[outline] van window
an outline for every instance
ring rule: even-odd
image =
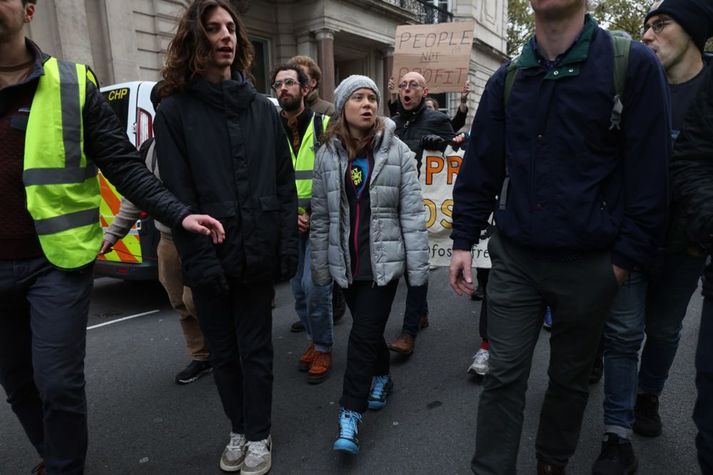
[[[118,88],[106,90],[102,93],[105,97],[119,119],[124,129],[126,129],[128,125],[129,104],[130,90],[127,86],[126,87]]]

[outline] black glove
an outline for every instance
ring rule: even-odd
[[[196,290],[203,293],[208,294],[214,297],[227,297],[230,293],[230,287],[225,275],[221,274],[196,286]]]
[[[422,137],[420,144],[421,147],[426,150],[437,150],[442,152],[446,149],[448,145],[448,141],[441,137],[433,134],[430,134]]]

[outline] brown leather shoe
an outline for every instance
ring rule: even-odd
[[[559,466],[538,462],[537,467],[537,475],[566,475],[565,468]]]
[[[428,314],[425,314],[420,317],[419,324],[420,329],[424,329],[429,327],[429,325]]]
[[[399,337],[390,344],[389,347],[390,350],[401,354],[409,355],[413,353],[415,345],[415,338],[411,335],[407,333],[402,332]]]
[[[38,475],[45,475],[47,474],[44,462],[40,462],[39,464],[32,469],[31,474]]]
[[[314,347],[314,344],[310,344],[307,349],[300,358],[298,365],[298,369],[303,372],[308,371],[314,360],[316,356],[316,351]]]
[[[309,370],[307,379],[309,384],[318,384],[324,381],[328,378],[331,368],[332,357],[330,353],[314,350],[315,356]]]

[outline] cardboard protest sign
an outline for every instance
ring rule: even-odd
[[[398,85],[399,78],[409,71],[416,71],[423,75],[431,93],[450,92],[460,92],[468,78],[469,63],[473,40],[474,20],[465,22],[453,22],[428,25],[401,25],[396,28],[393,76]]]
[[[452,253],[452,242],[450,235],[452,228],[453,196],[453,186],[461,165],[464,152],[461,148],[457,153],[449,146],[444,153],[436,151],[424,151],[420,179],[426,213],[429,244],[429,261],[431,265],[448,267]],[[473,267],[490,268],[491,264],[487,248],[488,239],[494,228],[491,216],[491,224],[481,234],[479,243],[471,250],[473,258]]]

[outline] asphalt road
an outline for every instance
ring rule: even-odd
[[[470,473],[480,382],[464,373],[479,342],[476,323],[480,305],[465,298],[456,298],[447,284],[447,271],[440,269],[432,272],[429,294],[431,326],[420,335],[414,355],[408,361],[394,356],[392,370],[396,388],[384,411],[367,414],[360,433],[361,453],[353,459],[332,452],[350,321],[348,314],[335,328],[335,355],[332,377],[321,385],[311,386],[297,369],[297,359],[307,345],[304,334],[290,334],[289,327],[295,318],[289,286],[277,287],[277,307],[274,312],[275,379],[273,413],[273,474],[307,473],[381,474]],[[184,387],[173,384],[174,375],[188,363],[177,317],[170,309],[160,286],[97,279],[91,310],[89,327],[124,317],[158,310],[143,316],[88,330],[86,367],[90,439],[86,474],[219,474],[218,461],[231,429],[224,414],[211,376]],[[693,361],[702,299],[698,291],[689,307],[679,351],[662,401],[663,435],[655,439],[635,438],[634,444],[640,459],[640,474],[698,474],[694,444],[695,429],[691,417],[695,396]],[[534,473],[534,440],[547,379],[548,333],[542,332],[532,367],[519,462],[519,473]],[[28,473],[38,459],[7,404],[0,404],[0,475]],[[602,382],[592,388],[577,452],[569,464],[569,474],[588,474],[598,454],[602,427]],[[405,300],[405,286],[401,283],[386,332],[389,338],[398,334]]]

